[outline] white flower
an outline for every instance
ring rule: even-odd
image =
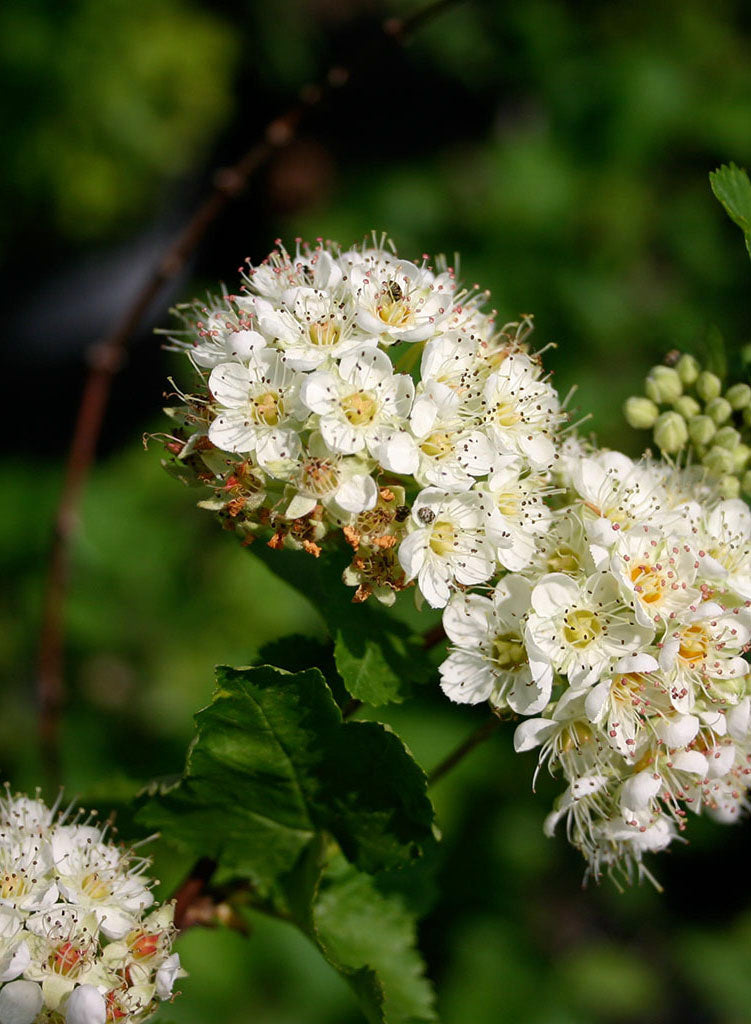
[[[329,450],[343,454],[355,454],[367,450],[378,459],[385,441],[389,440],[391,457],[384,465],[395,473],[412,473],[416,467],[417,459],[407,434],[400,430],[409,414],[414,394],[412,379],[403,374],[394,374],[390,359],[382,350],[370,348],[360,348],[342,357],[337,373],[329,371],[315,371],[304,379],[301,396],[306,408],[320,417],[318,428]],[[403,451],[395,444],[394,430],[399,434],[404,433],[405,444]]]
[[[307,287],[298,287],[285,290],[280,299],[281,308],[263,298],[248,301],[247,305],[252,307],[260,332],[283,351],[289,366],[298,370],[312,370],[328,360],[338,358],[355,348],[377,345],[377,337],[369,338],[354,324],[354,310],[346,293]]]
[[[127,857],[113,846],[102,841],[101,833],[90,826],[59,826],[52,838],[52,849],[59,878],[58,885],[65,898],[77,907],[93,910],[104,935],[111,939],[122,938],[132,927],[136,916],[153,903],[153,896],[141,879],[142,864],[130,867]]]
[[[611,561],[612,571],[621,584],[623,595],[634,608],[637,620],[644,625],[652,625],[671,620],[701,600],[701,591],[695,584],[700,561],[690,546],[682,538],[670,537],[647,525],[640,525],[617,538]]]
[[[479,497],[473,493],[451,494],[436,488],[428,488],[420,492],[413,506],[410,532],[400,545],[398,552],[399,561],[409,581],[416,577],[420,591],[432,607],[444,607],[448,601],[454,583],[464,586],[478,585],[488,580],[494,572],[493,548],[484,536],[484,528],[487,517]]]
[[[697,538],[706,552],[705,571],[709,572],[709,564],[714,569],[710,574],[720,580],[722,589],[738,595],[742,601],[751,600],[751,512],[745,502],[735,499],[722,502],[706,517],[701,529],[697,531]]]
[[[455,647],[440,667],[442,690],[454,702],[475,704],[489,699],[495,707],[509,706],[515,712],[528,715],[539,714],[549,702],[552,685],[552,671],[547,663],[540,665],[537,673],[533,676],[523,638],[523,626],[529,607],[530,583],[522,577],[509,575],[498,584],[491,599],[473,594],[454,594],[443,614],[444,629]]]
[[[413,444],[419,460],[414,475],[419,484],[439,486],[445,490],[470,490],[475,478],[489,473],[493,460],[493,451],[487,438],[482,432],[463,422],[460,397],[453,390],[430,381],[420,392],[414,402],[410,422],[410,429],[414,439]]]
[[[671,686],[671,698],[677,710],[688,711],[699,693],[704,693],[712,700],[721,699],[734,705],[745,693],[721,684],[747,676],[751,667],[742,655],[751,640],[751,612],[746,608],[727,611],[714,601],[707,601],[686,612],[679,624],[671,625],[663,641],[659,657],[660,664]]]
[[[552,464],[555,453],[553,438],[554,429],[561,417],[557,396],[553,388],[541,378],[542,372],[540,366],[522,352],[516,352],[506,357],[498,370],[490,374],[484,385],[479,402],[483,426],[498,453],[521,455],[534,469],[543,470]]]
[[[512,571],[521,571],[533,562],[552,519],[552,514],[542,500],[547,488],[545,482],[538,475],[527,475],[523,462],[514,456],[497,460],[496,467],[487,481],[477,485],[478,492],[486,496],[489,515],[487,530],[488,538],[498,546],[497,557],[501,565]]]
[[[437,333],[443,323],[447,321],[453,309],[454,281],[448,273],[436,275],[425,266],[421,267],[380,252],[366,253],[351,256],[348,281],[356,306],[356,321],[364,332],[379,338],[384,345],[397,341],[423,341]]]
[[[621,658],[648,645],[654,634],[654,628],[637,623],[630,609],[626,607],[620,597],[615,579],[608,572],[597,572],[585,580],[578,581],[561,573],[545,575],[534,588],[531,597],[532,613],[527,621],[526,638],[558,672],[567,675],[572,686],[589,686],[615,666]]]
[[[209,386],[219,413],[209,426],[209,440],[223,451],[242,453],[254,452],[259,465],[271,473],[296,456],[300,450],[299,425],[306,415],[299,402],[300,379],[298,374],[291,370],[278,352],[263,349],[253,355],[248,364],[224,363],[215,367],[210,376]]]
[[[344,456],[330,451],[319,434],[312,434],[306,450],[300,456],[294,468],[287,476],[296,492],[285,513],[286,517],[291,519],[310,514],[320,501],[335,516],[346,519],[375,507],[378,497],[378,487],[370,471],[371,463],[359,456]]]

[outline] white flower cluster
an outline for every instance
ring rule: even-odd
[[[485,295],[460,291],[451,270],[402,260],[382,243],[343,252],[328,243],[287,253],[282,247],[245,275],[243,291],[185,312],[186,329],[172,344],[190,356],[201,385],[173,415],[180,426],[167,440],[177,475],[209,487],[214,495],[204,502],[248,543],[265,530],[270,547],[293,546],[318,555],[324,542],[351,544],[355,556],[343,575],[359,602],[372,595],[387,603],[412,583],[431,606],[444,609],[444,627],[453,647],[440,669],[443,690],[461,704],[489,701],[497,712],[526,717],[515,732],[518,751],[541,747],[540,763],[562,771],[568,785],[548,823],[550,832],[561,818],[595,874],[616,869],[641,876],[643,853],[664,848],[683,828],[687,808],[732,821],[746,805],[751,751],[751,679],[744,655],[751,639],[751,513],[739,500],[722,500],[701,474],[647,459],[638,462],[561,437],[562,407],[538,360],[526,348],[529,320],[499,329],[480,307]]]
[[[87,820],[71,819],[37,799],[11,795],[9,790],[0,799],[0,1024],[97,1024],[145,1020],[155,1012],[158,1000],[170,999],[174,980],[182,974],[178,955],[170,952],[174,933],[172,904],[144,913],[154,902],[144,872],[149,863],[107,839],[106,830]]]
[[[548,516],[543,502],[561,414],[558,400],[539,363],[523,346],[529,321],[496,330],[492,316],[480,311],[480,296],[457,289],[452,269],[404,261],[382,243],[342,252],[330,244],[298,249],[293,258],[281,247],[245,276],[242,295],[224,297],[185,314],[186,331],[172,342],[187,353],[201,376],[200,394],[185,397],[185,406],[175,414],[183,430],[167,440],[179,471],[212,487],[215,497],[200,504],[217,511],[247,541],[267,529],[272,547],[297,546],[317,555],[328,532],[342,530],[356,552],[346,578],[362,601],[372,593],[387,603],[413,579],[429,604],[443,608],[454,590],[488,581],[502,568],[520,569],[530,561]]]
[[[683,829],[687,810],[705,811],[723,822],[733,821],[746,806],[751,776],[751,667],[743,656],[751,639],[751,514],[743,501],[718,499],[703,483],[700,475],[646,460],[636,463],[618,452],[590,451],[573,441],[561,449],[558,507],[551,512],[547,533],[530,566],[501,578],[490,595],[455,594],[444,612],[444,626],[454,648],[441,666],[442,688],[452,700],[469,703],[484,701],[526,717],[514,734],[517,752],[540,747],[540,763],[561,770],[568,785],[546,823],[548,834],[564,818],[569,839],[586,855],[593,875],[620,869],[628,877],[644,874],[643,853],[663,849]]]

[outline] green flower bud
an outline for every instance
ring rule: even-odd
[[[654,440],[658,447],[667,454],[677,453],[686,443],[688,439],[688,432],[686,422],[681,415],[673,411],[661,413],[657,420],[654,429]]]
[[[731,499],[736,498],[740,495],[741,484],[737,477],[733,475],[726,475],[719,481],[719,490],[723,499]]]
[[[737,383],[729,388],[725,395],[733,410],[739,410],[744,409],[751,405],[751,388],[748,384],[742,383]]]
[[[751,447],[740,442],[732,451],[733,459],[734,463],[733,468],[734,472],[738,473],[744,469],[751,455]]]
[[[652,401],[658,404],[673,403],[682,393],[683,389],[680,377],[674,368],[660,365],[652,368],[645,381],[645,393]]]
[[[729,450],[732,452],[740,442],[740,433],[731,426],[724,426],[719,429],[716,434],[713,443]]]
[[[717,397],[721,394],[722,386],[720,378],[708,371],[703,371],[699,375],[696,381],[696,391],[700,399],[706,403]]]
[[[692,442],[695,445],[707,445],[713,438],[717,429],[714,423],[710,417],[705,415],[700,415],[692,418],[688,424],[688,432]]]
[[[701,408],[698,402],[692,397],[688,395],[682,395],[673,404],[674,409],[681,415],[688,420],[700,413]]]
[[[675,365],[676,372],[677,371],[684,386],[688,386],[694,383],[699,375],[700,371],[700,365],[696,358],[689,354],[685,353],[680,357]]]
[[[748,471],[744,474],[741,485],[743,490],[747,495],[751,495],[751,471]]]
[[[641,396],[630,396],[624,404],[623,411],[627,423],[634,429],[650,429],[654,424],[659,414],[659,409],[651,399]]]
[[[727,449],[720,447],[713,447],[703,458],[703,465],[712,472],[715,476],[722,477],[732,472],[733,466],[733,456]]]
[[[708,402],[705,408],[706,415],[709,415],[718,426],[726,422],[732,416],[732,409],[729,402],[725,398],[717,397]]]

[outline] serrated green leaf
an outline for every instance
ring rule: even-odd
[[[424,974],[424,966],[416,945],[416,924],[413,916],[406,911],[398,895],[385,895],[379,891],[376,880],[355,870],[339,857],[331,863],[321,882],[314,910],[314,939],[330,963],[345,976],[357,995],[367,1019],[374,1024],[428,1024],[437,1020],[432,989]]]
[[[323,617],[333,641],[336,667],[351,695],[373,706],[401,702],[409,696],[415,686],[433,678],[435,672],[423,648],[421,638],[405,625],[388,614],[372,600],[365,605],[352,603],[352,590],[343,584],[341,576],[349,558],[340,552],[323,552],[317,560],[301,552],[289,551],[273,551],[258,543],[252,550],[270,569],[311,601]]]
[[[710,181],[713,192],[731,218],[743,230],[748,252],[751,257],[751,181],[746,171],[731,163],[722,166],[716,171],[710,173]]]
[[[321,673],[315,669],[293,674],[267,666],[249,669],[219,668],[217,675],[218,686],[211,704],[196,716],[197,732],[189,751],[185,771],[178,783],[153,789],[137,816],[147,826],[162,829],[168,837],[198,856],[211,856],[225,869],[244,875],[263,896],[270,896],[275,885],[294,872],[308,851],[326,835],[333,836],[348,858],[366,872],[408,865],[433,843],[432,808],[426,793],[426,777],[394,734],[375,722],[345,722]]]

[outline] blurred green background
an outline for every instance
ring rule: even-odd
[[[0,11],[0,86],[5,141],[0,213],[6,390],[0,538],[0,662],[5,680],[0,728],[1,770],[16,788],[33,788],[42,778],[35,728],[34,681],[42,591],[62,462],[78,399],[87,348],[120,310],[219,168],[235,160],[308,81],[319,79],[333,63],[354,64],[352,83],[306,121],[295,142],[277,154],[214,227],[170,296],[150,313],[116,384],[96,467],[83,504],[66,623],[65,783],[68,791],[106,811],[154,775],[180,771],[194,711],[210,697],[214,663],[250,664],[265,644],[287,633],[324,634],[318,613],[246,554],[160,469],[158,445],[144,454],[140,435],[163,426],[160,410],[166,378],[184,368],[160,349],[150,329],[168,324],[167,305],[225,282],[232,289],[241,260],[263,258],[277,236],[331,237],[348,244],[374,229],[391,232],[404,256],[460,251],[464,279],[490,288],[501,321],[531,311],[560,391],[579,385],[576,403],[602,442],[637,452],[641,440],[623,428],[619,407],[653,363],[674,346],[700,353],[710,331],[720,331],[731,350],[749,341],[750,275],[741,237],[709,194],[707,173],[725,160],[751,166],[751,8],[740,0],[643,3],[468,2],[442,12],[403,49],[380,41],[379,20],[411,8],[372,0],[218,0],[15,0]],[[444,1024],[674,1021],[737,1024],[751,1019],[751,895],[748,882],[750,825],[727,829],[692,820],[689,839],[654,865],[665,895],[643,886],[620,895],[609,883],[581,891],[583,866],[562,839],[544,840],[540,827],[556,785],[544,778],[531,794],[532,756],[515,757],[508,726],[434,789],[444,839],[437,898],[420,931]],[[347,989],[298,935],[259,917],[248,940],[232,932],[192,930],[179,943],[190,977],[180,985],[185,995],[159,1017],[177,1024],[354,1024],[362,1019]],[[482,712],[447,705],[436,685],[411,704],[373,716],[391,723],[428,768],[482,720]],[[156,863],[166,896],[189,866],[163,852]]]

